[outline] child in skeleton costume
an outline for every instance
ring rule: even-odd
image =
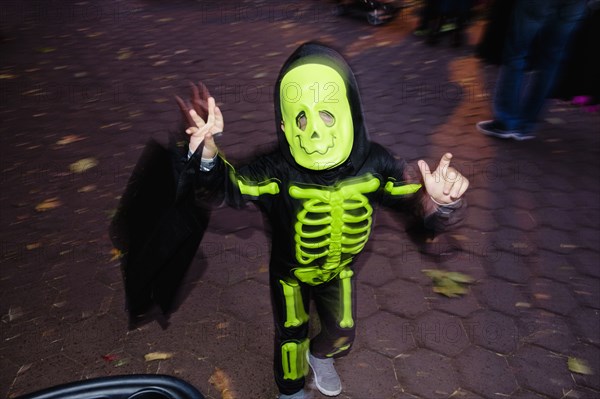
[[[196,190],[223,194],[228,203],[237,207],[253,200],[264,213],[271,227],[270,287],[275,321],[275,346],[274,371],[281,398],[304,398],[305,377],[311,367],[319,390],[325,395],[336,396],[342,391],[340,380],[333,366],[333,359],[348,354],[354,339],[356,314],[353,263],[369,238],[375,205],[382,203],[399,205],[423,218],[426,225],[439,230],[458,221],[458,211],[464,208],[462,197],[469,181],[449,165],[451,154],[445,154],[436,170],[432,172],[424,161],[418,161],[422,178],[408,176],[408,167],[368,138],[356,81],[350,68],[338,53],[322,45],[309,43],[299,47],[284,64],[275,87],[275,113],[279,146],[277,151],[260,157],[245,167],[236,170],[218,154],[213,136],[223,130],[223,117],[213,98],[208,98],[208,117],[206,121],[193,110],[187,109],[195,124],[186,130],[190,138],[190,156],[187,167],[194,169]],[[314,299],[321,326],[320,333],[309,341],[308,312],[310,299]]]

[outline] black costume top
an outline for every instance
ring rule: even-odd
[[[228,204],[238,208],[249,201],[255,202],[265,215],[271,227],[272,241],[270,271],[282,278],[294,278],[312,285],[329,281],[352,262],[353,258],[363,249],[371,230],[373,207],[381,203],[394,206],[424,218],[428,228],[439,230],[459,220],[456,209],[463,208],[463,200],[450,207],[439,207],[430,198],[420,184],[420,174],[407,166],[404,161],[398,161],[383,147],[369,140],[356,81],[350,68],[338,53],[321,45],[309,43],[302,46],[291,55],[282,68],[275,89],[275,115],[279,148],[236,170],[223,157],[218,157],[212,169],[207,172],[200,171],[200,147],[185,167],[194,171],[194,182],[198,199],[204,201],[209,193],[217,200],[225,199]],[[345,81],[354,129],[354,144],[347,160],[336,168],[325,170],[310,170],[299,165],[291,154],[288,143],[279,123],[282,119],[279,94],[282,78],[292,68],[306,62],[324,64],[336,70]]]

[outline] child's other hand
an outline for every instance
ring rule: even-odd
[[[418,160],[418,165],[421,172],[426,190],[433,200],[439,204],[448,204],[460,199],[467,189],[469,185],[469,180],[454,168],[449,165],[452,158],[452,153],[447,153],[442,156],[439,164],[436,169],[432,172],[426,162],[422,160]]]

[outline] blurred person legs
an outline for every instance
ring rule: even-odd
[[[515,4],[508,33],[504,47],[503,62],[496,85],[496,89],[493,101],[494,111],[494,121],[480,122],[477,126],[482,133],[498,137],[522,140],[533,138],[533,131],[546,99],[551,90],[570,35],[581,19],[585,5],[585,0],[521,0]],[[530,75],[528,80],[525,73],[529,71]]]

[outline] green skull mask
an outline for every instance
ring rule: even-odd
[[[297,163],[305,168],[313,170],[321,170],[334,168],[344,162],[349,156],[352,150],[354,137],[353,123],[350,105],[348,101],[344,80],[333,68],[320,64],[305,64],[294,68],[287,72],[281,81],[280,90],[282,125],[291,154]]]

